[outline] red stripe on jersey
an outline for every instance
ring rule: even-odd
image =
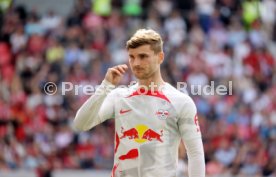
[[[112,171],[111,177],[115,177],[115,172],[119,164],[118,163],[114,165]]]
[[[142,88],[143,89],[139,89],[131,94],[132,95],[127,96],[127,98],[133,97],[134,96],[145,95],[157,97],[165,100],[170,103],[170,101],[161,91],[155,90],[157,91],[146,90]]]
[[[117,132],[116,131],[116,135],[115,140],[116,140],[115,145],[115,154],[116,154],[118,147],[120,143],[120,139]]]

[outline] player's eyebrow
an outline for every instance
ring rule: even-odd
[[[150,54],[145,53],[141,53],[137,55],[140,57],[150,56],[148,55]]]
[[[140,53],[136,55],[138,55],[140,57],[150,56],[149,55],[148,53]],[[134,56],[135,55],[129,54],[129,57],[133,58]]]

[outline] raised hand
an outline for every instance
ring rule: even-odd
[[[127,71],[128,67],[126,64],[121,64],[123,65],[118,65],[108,69],[106,74],[105,76],[105,80],[106,80],[113,84],[114,85],[118,85],[122,78],[125,72]]]

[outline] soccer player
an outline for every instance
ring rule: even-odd
[[[129,65],[133,74],[137,78],[138,83],[130,87],[121,88],[115,88],[119,83],[124,74],[129,67],[124,64],[109,68],[100,86],[96,91],[79,109],[74,120],[74,128],[80,131],[85,131],[90,129],[110,118],[115,118],[115,144],[114,165],[111,176],[116,177],[176,177],[176,171],[178,160],[178,149],[181,138],[186,148],[188,156],[188,169],[189,177],[205,177],[204,151],[198,121],[196,107],[192,99],[187,95],[179,91],[161,78],[160,66],[164,59],[163,46],[163,42],[159,34],[153,30],[147,29],[139,29],[127,42],[126,46],[129,56]]]

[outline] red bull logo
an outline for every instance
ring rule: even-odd
[[[139,138],[138,133],[138,131],[134,128],[130,128],[132,129],[126,130],[124,132],[124,128],[122,126],[121,131],[122,135],[123,134],[120,138],[121,139],[128,137],[130,139],[135,139]]]
[[[163,137],[163,130],[159,131],[162,133],[159,134],[154,131],[150,129],[148,129],[143,135],[142,139],[146,139],[150,141],[154,140],[154,139],[158,141],[163,142],[161,138],[162,135]]]
[[[120,139],[127,138],[131,140],[133,139],[135,142],[139,143],[143,143],[147,141],[151,141],[155,140],[160,142],[164,142],[163,141],[161,138],[163,135],[163,130],[160,131],[160,133],[157,132],[145,125],[138,125],[133,128],[126,130],[122,127],[121,134],[122,132],[122,137],[121,135]]]
[[[145,125],[142,124],[126,130],[122,127],[121,130],[121,134],[120,138],[116,131],[115,142],[115,152],[116,154],[121,139],[127,139],[132,140],[138,143],[144,143],[148,141],[157,141],[162,142],[164,141],[160,138],[163,136],[163,130],[160,131],[160,133],[157,132]],[[119,156],[118,160],[120,161],[118,162],[122,161],[139,158],[137,157],[139,156],[139,152],[137,148],[133,148],[135,149],[131,149],[127,152]],[[113,168],[112,172],[111,177],[115,177],[116,170],[118,170],[118,167],[120,163],[116,163]]]

